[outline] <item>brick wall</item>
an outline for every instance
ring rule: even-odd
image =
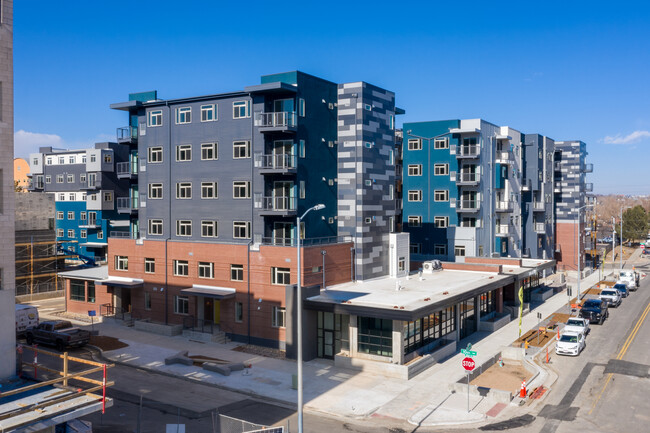
[[[562,223],[558,222],[556,225],[556,251],[559,247],[559,253],[556,252],[556,257],[558,270],[577,270],[578,266],[578,261],[577,254],[580,250],[577,245],[578,239],[580,239],[583,253],[581,255],[581,268],[584,269],[584,236],[578,236],[585,231],[582,223],[579,228],[573,223]]]

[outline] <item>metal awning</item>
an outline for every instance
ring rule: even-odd
[[[195,284],[191,287],[181,290],[182,293],[190,294],[192,295],[208,297],[216,299],[225,299],[234,297],[236,292],[234,288],[200,285]]]
[[[476,133],[480,133],[480,130],[476,128],[451,128],[450,127],[449,132],[453,134],[463,134]]]
[[[93,242],[85,242],[87,243],[82,243],[78,245],[83,246],[89,248],[103,248],[108,246],[107,243]]]
[[[132,288],[136,288],[143,287],[143,279],[128,278],[124,277],[119,277],[109,276],[108,278],[99,282],[100,284],[114,286],[119,287]]]

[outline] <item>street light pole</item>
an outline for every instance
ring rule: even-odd
[[[577,240],[578,249],[577,247],[578,263],[577,288],[577,294],[576,301],[579,305],[580,302],[581,282],[581,258],[582,252],[581,241],[582,233],[580,229],[580,221],[581,223],[580,214],[581,210],[590,207],[594,204],[588,204],[578,208],[577,225],[578,230],[580,233]]]
[[[627,209],[631,207],[632,206],[625,206],[620,208],[620,238],[621,238],[619,243],[620,243],[621,254],[620,255],[620,270],[624,269],[623,268],[623,259],[622,261],[623,255],[623,243],[622,245],[623,237],[622,238],[623,230],[623,209]]]
[[[297,356],[298,402],[298,429],[299,433],[303,433],[303,362],[302,313],[302,298],[301,275],[301,254],[300,247],[301,243],[300,232],[300,224],[303,218],[312,210],[320,210],[325,208],[325,204],[318,204],[304,211],[304,214],[296,219],[297,257],[297,341]]]

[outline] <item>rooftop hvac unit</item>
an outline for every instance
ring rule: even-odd
[[[440,270],[442,269],[442,265],[440,261],[440,260],[432,260],[433,270]]]
[[[433,261],[427,261],[423,262],[423,273],[428,274],[432,274],[434,271],[434,265]]]

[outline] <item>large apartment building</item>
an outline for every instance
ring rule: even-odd
[[[39,149],[39,153],[30,154],[29,158],[31,182],[29,191],[53,194],[56,207],[55,220],[56,240],[59,248],[70,254],[78,254],[80,258],[93,262],[106,260],[108,231],[127,233],[130,210],[119,209],[119,204],[128,194],[128,180],[120,178],[118,170],[121,163],[128,162],[128,149],[115,143],[96,143],[93,149],[62,150],[45,147]]]

